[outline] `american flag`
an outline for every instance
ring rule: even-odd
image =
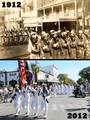
[[[25,69],[26,65],[26,62],[24,60],[20,60],[18,61],[19,69],[19,76],[20,80],[19,83],[20,87],[24,86],[26,82],[27,78],[26,73],[26,67]]]

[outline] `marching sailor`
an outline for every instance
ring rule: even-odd
[[[41,107],[43,112],[43,116],[46,120],[48,113],[48,103],[49,95],[49,91],[46,85],[44,84],[43,83],[42,90],[42,94],[41,92],[42,96],[42,98]]]
[[[31,107],[33,111],[35,116],[39,115],[38,114],[39,105],[39,101],[38,90],[37,83],[34,83],[32,90],[32,94]]]
[[[10,100],[10,104],[13,100],[14,102],[14,106],[16,114],[17,116],[20,112],[20,108],[21,102],[21,91],[19,89],[19,85],[17,85],[19,84],[15,85],[15,89],[12,95],[12,99]]]
[[[23,103],[24,106],[22,107],[24,107],[26,111],[26,115],[28,116],[30,112],[30,98],[31,86],[27,85],[22,93],[23,93],[23,100],[22,100],[24,104]]]

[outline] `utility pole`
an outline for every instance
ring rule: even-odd
[[[82,0],[82,30],[84,33],[85,27],[85,0]]]
[[[5,85],[6,87],[8,83],[7,78],[7,72],[5,70],[4,74],[5,72]]]

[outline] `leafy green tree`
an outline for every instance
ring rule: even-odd
[[[72,85],[75,85],[77,83],[75,81],[70,78],[68,78],[68,83]]]
[[[31,64],[31,67],[34,75],[35,81],[36,83],[37,81],[37,74],[39,73],[40,69],[38,65],[36,64]]]
[[[77,82],[80,86],[82,83],[84,83],[84,79],[80,78],[77,80]]]
[[[79,76],[83,79],[86,80],[86,78],[89,82],[90,80],[90,66],[88,67],[87,67],[83,69],[79,72]]]
[[[59,74],[57,78],[58,78],[59,81],[64,83],[65,84],[69,83],[68,82],[68,75],[66,74]]]
[[[58,77],[57,77],[61,84],[63,82],[65,84],[76,84],[75,81],[70,78],[68,78],[68,74],[59,74]]]

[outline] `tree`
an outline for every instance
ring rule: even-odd
[[[70,78],[68,78],[68,83],[72,85],[75,85],[77,83],[75,81]]]
[[[84,81],[84,79],[80,78],[77,80],[77,82],[80,86]]]
[[[87,67],[83,69],[79,72],[79,76],[83,79],[86,80],[86,78],[89,82],[90,80],[90,66],[88,67]]]
[[[69,83],[68,82],[68,75],[66,74],[59,74],[57,78],[58,78],[59,81],[64,83],[65,84]]]
[[[63,82],[65,84],[72,84],[70,85],[75,84],[76,84],[75,81],[70,78],[69,79],[67,74],[59,74],[58,77],[57,77],[61,84]]]
[[[31,64],[31,66],[35,80],[36,83],[37,81],[37,74],[39,73],[40,69],[38,65],[36,64]]]

